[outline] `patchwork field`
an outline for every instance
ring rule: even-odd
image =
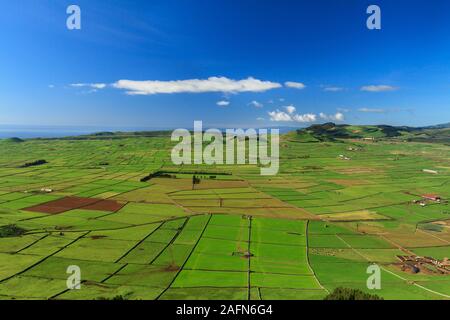
[[[322,299],[337,287],[355,288],[389,299],[450,299],[450,273],[430,265],[418,264],[419,271],[399,259],[403,256],[429,257],[444,263],[450,256],[450,147],[444,144],[385,140],[376,141],[342,140],[331,142],[302,142],[289,135],[282,138],[280,172],[277,176],[262,177],[256,165],[226,166],[173,166],[170,159],[171,142],[165,137],[143,137],[112,139],[69,139],[13,141],[0,140],[0,299],[211,299]],[[381,290],[369,290],[366,283],[369,276],[367,268],[375,263],[381,268]],[[67,288],[68,266],[78,266],[81,271],[81,290],[71,290]],[[439,202],[422,197],[429,194],[441,197]],[[45,159],[46,163],[30,166],[23,165]],[[438,174],[426,173],[423,169],[436,170]],[[351,160],[342,160],[341,154],[347,155]],[[200,183],[193,184],[194,174]]]

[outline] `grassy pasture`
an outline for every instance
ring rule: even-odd
[[[112,298],[118,295],[130,299],[319,299],[338,286],[357,288],[370,293],[366,285],[368,265],[376,262],[382,269],[382,290],[375,292],[386,299],[443,299],[450,294],[450,282],[445,275],[420,273],[415,275],[399,270],[397,256],[414,254],[442,259],[448,256],[450,241],[450,207],[448,203],[428,203],[423,207],[412,202],[427,193],[437,193],[444,199],[450,199],[449,166],[450,148],[443,144],[390,141],[367,142],[355,140],[318,142],[312,135],[297,136],[293,133],[282,137],[280,173],[272,177],[260,176],[258,166],[173,166],[170,159],[171,143],[166,137],[74,140],[28,140],[19,144],[1,141],[0,172],[0,228],[14,225],[25,230],[23,234],[0,237],[0,299],[89,299]],[[27,211],[26,209],[71,196],[117,201],[124,205],[118,211],[75,208],[54,214]],[[82,269],[82,290],[66,290],[67,268],[75,264]],[[170,172],[173,177],[157,177],[141,183],[142,178],[157,171]],[[46,165],[24,168],[18,166],[37,159],[46,159]],[[200,171],[200,184],[192,185],[192,175]],[[422,172],[425,168],[438,170],[440,174],[432,175]],[[350,157],[349,161],[340,160],[340,153]],[[50,188],[51,192],[40,191]]]

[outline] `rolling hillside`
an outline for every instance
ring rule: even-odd
[[[287,138],[292,141],[305,142],[334,141],[341,139],[362,139],[366,138],[381,139],[399,139],[408,141],[450,143],[450,124],[446,124],[427,127],[419,127],[419,128],[403,126],[375,125],[347,125],[345,124],[339,125],[332,123],[321,124],[313,125],[307,128],[298,130],[287,134]]]

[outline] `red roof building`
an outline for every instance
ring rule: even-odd
[[[439,195],[435,194],[425,194],[421,196],[423,197],[422,198],[433,201],[440,201],[441,199],[441,197]]]

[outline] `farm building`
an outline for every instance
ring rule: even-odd
[[[436,194],[426,194],[422,195],[422,198],[426,200],[434,201],[439,202],[442,200],[441,196],[440,196]]]
[[[414,204],[418,204],[422,206],[426,206],[428,203],[433,202],[439,203],[443,203],[443,200],[441,196],[436,194],[424,194],[420,196],[422,197],[422,199],[413,201]]]
[[[430,271],[429,266],[435,267],[434,268],[432,272],[437,273],[449,275],[450,271],[447,257],[441,261],[432,257],[408,256],[396,256],[400,261],[401,267],[403,271],[409,270],[413,273],[417,273],[423,271],[421,270],[426,270]]]

